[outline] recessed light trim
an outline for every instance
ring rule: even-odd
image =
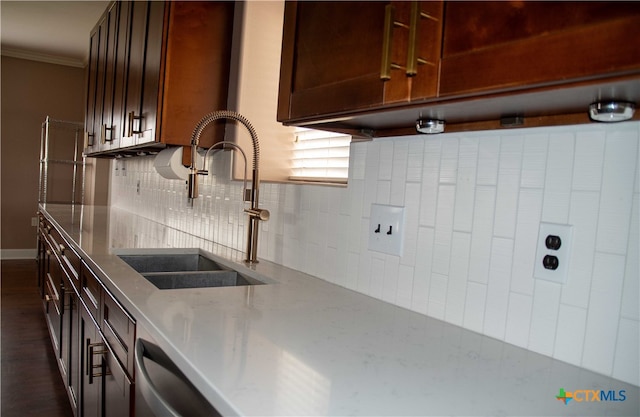
[[[419,133],[428,134],[438,134],[444,132],[445,127],[445,123],[443,120],[431,119],[420,119],[416,121],[416,129]]]
[[[589,107],[589,115],[591,119],[595,121],[608,123],[613,122],[617,122],[629,120],[633,117],[635,109],[635,104],[630,102],[609,101],[611,102],[598,102],[592,103]]]

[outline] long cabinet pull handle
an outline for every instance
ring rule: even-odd
[[[437,21],[440,20],[426,13],[422,12],[419,1],[413,1],[411,5],[411,11],[409,29],[408,50],[407,55],[406,76],[415,76],[418,72],[418,64],[426,64],[429,62],[418,56],[417,52],[419,39],[418,35],[420,22],[423,18]]]
[[[407,59],[407,65],[406,72],[407,76],[413,76],[417,74],[417,70],[418,64],[417,59],[417,36],[420,17],[420,7],[417,1],[413,1],[411,5],[411,13],[409,29],[409,37]]]
[[[96,355],[101,355],[107,353],[108,351],[103,343],[90,343],[90,339],[87,339],[87,352],[86,373],[88,377],[88,383],[92,385],[94,377],[99,377],[103,375],[103,363],[96,365],[93,364],[93,357]],[[94,372],[95,369],[100,369],[100,372]],[[96,348],[100,348],[99,350],[95,350]],[[108,372],[104,374],[109,374]]]
[[[391,79],[391,69],[403,69],[400,65],[393,63],[391,59],[392,46],[393,42],[393,31],[394,27],[399,27],[408,28],[408,26],[394,19],[395,9],[391,3],[385,6],[385,15],[383,33],[382,58],[381,63],[380,79],[384,81]]]
[[[141,122],[143,118],[143,116],[135,116],[135,113],[136,112],[132,111],[128,113],[128,136],[130,137],[134,135],[132,134],[137,134],[142,133],[142,130],[140,125],[138,129],[134,129],[134,121],[137,120]]]
[[[94,145],[94,140],[93,140],[95,136],[93,133],[85,132],[85,141],[84,139],[85,144],[85,148],[89,147]]]
[[[105,124],[104,123],[101,127],[101,143],[104,144],[107,142],[112,142],[113,140],[113,127],[109,127]],[[109,138],[105,137],[107,136],[107,132],[109,132],[111,137]]]

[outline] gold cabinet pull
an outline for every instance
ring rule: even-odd
[[[426,13],[422,12],[419,1],[413,1],[411,5],[411,12],[409,28],[408,50],[407,57],[406,76],[415,76],[418,72],[418,64],[426,64],[429,62],[417,55],[418,44],[419,36],[418,38],[419,26],[422,18],[437,21],[440,20]]]
[[[85,146],[83,147],[87,148],[94,145],[93,140],[95,135],[93,133],[85,132],[85,141],[84,139]]]
[[[130,137],[134,135],[132,134],[137,134],[142,133],[141,122],[143,120],[143,116],[135,116],[135,113],[136,112],[132,111],[128,113],[128,136]],[[134,123],[136,120],[139,122],[138,127],[138,129],[134,129]]]
[[[86,374],[88,377],[88,383],[92,385],[94,377],[99,377],[103,375],[103,363],[96,365],[93,364],[93,357],[96,355],[101,355],[107,353],[108,351],[103,343],[90,343],[90,339],[86,339],[86,355],[87,359],[86,366]],[[94,369],[100,369],[100,372],[95,372]]]
[[[104,144],[107,142],[112,142],[113,140],[113,127],[109,127],[105,124],[104,123],[101,127],[101,143]],[[110,132],[110,138],[107,138],[107,132]]]
[[[391,79],[391,69],[402,69],[402,67],[395,63],[391,62],[391,56],[393,40],[393,31],[395,27],[409,28],[408,26],[394,19],[395,9],[392,4],[388,4],[385,8],[385,16],[383,34],[382,56],[381,65],[380,79],[384,81]]]

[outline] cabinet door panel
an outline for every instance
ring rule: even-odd
[[[286,4],[278,120],[283,121],[353,113],[378,109],[412,101],[435,97],[437,92],[442,30],[442,2],[310,2],[304,1]]]
[[[105,367],[104,368],[104,417],[126,417],[132,415],[132,393],[133,385],[126,373],[117,361],[116,357],[108,347],[104,354]]]
[[[457,94],[476,94],[481,92],[514,90],[531,86],[541,86],[562,83],[572,80],[582,81],[599,77],[637,72],[640,67],[637,51],[640,34],[640,4],[633,2],[625,2],[614,5],[601,2],[449,2],[446,6],[446,16],[440,90],[442,96]]]
[[[96,118],[98,117],[96,110],[97,91],[98,81],[98,66],[100,38],[100,26],[97,26],[91,34],[90,39],[89,60],[87,70],[88,81],[87,84],[87,94],[85,116],[85,150],[88,153],[98,150],[98,142],[99,138],[96,134],[95,125]]]
[[[82,394],[81,405],[81,415],[86,417],[101,416],[102,404],[102,379],[101,375],[103,371],[102,351],[104,348],[97,326],[89,313],[83,305],[80,309],[81,364],[81,390]]]
[[[105,86],[103,116],[103,122],[101,128],[101,149],[106,150],[118,147],[119,145],[117,134],[118,130],[116,126],[119,122],[120,115],[117,113],[115,89],[116,85],[115,80],[115,76],[118,64],[117,59],[117,41],[119,18],[120,2],[114,2],[110,7],[106,17],[107,21],[106,23],[107,31],[106,35],[105,64]]]
[[[134,145],[156,140],[154,136],[158,95],[158,84],[162,43],[162,32],[165,6],[163,2],[133,1],[130,6],[129,14],[130,30],[128,42],[127,82],[125,102],[126,137],[135,136]]]
[[[338,113],[378,105],[384,102],[384,83],[380,77],[386,3],[382,2],[310,2],[287,3],[285,7],[285,35],[282,67],[292,67],[290,80],[281,78],[280,105],[279,120],[293,119],[322,114]],[[281,101],[285,98],[290,100],[290,106]]]

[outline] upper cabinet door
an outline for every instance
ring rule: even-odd
[[[158,89],[163,38],[163,26],[165,6],[164,2],[148,1],[132,1],[128,7],[128,13],[127,17],[129,32],[126,41],[128,50],[126,60],[125,68],[127,75],[127,81],[124,96],[124,134],[127,144],[132,145],[155,141],[155,133],[158,98]]]
[[[113,155],[119,153],[135,153],[151,150],[156,152],[165,145],[189,145],[191,133],[199,120],[209,112],[227,108],[234,18],[234,2],[218,1],[121,1],[112,2],[91,35],[86,121],[87,143],[85,155]],[[224,136],[224,123],[218,123],[204,133],[201,144],[208,147]]]
[[[535,2],[517,1],[473,2],[453,1],[446,3],[446,7],[440,92],[441,97],[475,94],[498,91],[505,91],[577,81],[593,80],[599,77],[637,73],[639,67],[640,33],[640,2]]]
[[[85,151],[89,153],[99,151],[100,145],[100,139],[104,93],[105,62],[106,56],[106,42],[108,26],[108,15],[105,13],[90,34],[90,39],[89,60],[87,69],[88,73],[88,77],[85,118],[85,141],[84,145]]]
[[[356,111],[365,111],[422,98],[434,97],[437,92],[443,6],[441,2],[348,2],[303,1],[286,3],[278,113],[278,120],[283,122],[316,118],[321,115],[339,115]]]

